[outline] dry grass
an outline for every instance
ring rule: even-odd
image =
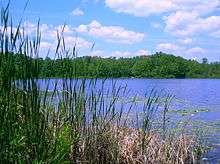
[[[119,135],[119,141],[120,159],[121,163],[136,163],[163,164],[161,163],[168,164],[174,164],[195,162],[195,157],[193,151],[193,147],[194,149],[196,145],[196,141],[193,136],[188,136],[184,135],[168,137],[164,139],[158,134],[151,133],[144,137],[141,130],[122,128]],[[145,140],[144,149],[142,146],[143,136]]]
[[[195,137],[186,135],[172,136],[167,137],[163,139],[162,135],[153,132],[144,136],[144,133],[140,130],[132,128],[120,127],[112,127],[108,129],[106,129],[100,133],[99,137],[89,143],[85,142],[89,140],[81,140],[81,145],[78,145],[78,156],[76,157],[76,152],[73,152],[74,156],[73,161],[77,157],[77,163],[97,163],[98,161],[102,161],[102,163],[119,163],[123,164],[127,163],[136,164],[175,164],[196,163],[197,159],[197,155],[195,151],[197,144]],[[88,157],[87,146],[89,146],[88,150],[93,152],[94,158],[93,160],[86,158]],[[145,140],[144,145],[143,144],[143,139]]]

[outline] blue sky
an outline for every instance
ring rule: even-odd
[[[24,21],[23,26],[26,27],[31,35],[35,32],[38,19],[40,18],[41,22],[42,44],[42,49],[41,56],[45,57],[47,49],[53,50],[56,44],[56,30],[61,29],[62,25],[66,24],[65,33],[66,46],[71,47],[76,43],[80,56],[89,55],[107,57],[111,56],[120,57],[130,57],[140,55],[149,55],[159,51],[170,53],[190,59],[195,59],[200,60],[205,56],[211,61],[220,61],[220,0],[30,0],[25,11],[23,12],[26,0],[11,0],[11,12],[15,22],[18,22],[23,15]],[[0,0],[1,5],[6,5],[7,0]],[[91,46],[95,43],[95,48],[91,51]],[[53,57],[53,53],[50,53],[51,57]]]

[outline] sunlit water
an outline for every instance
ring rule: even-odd
[[[219,122],[220,120],[220,80],[216,79],[114,79],[116,82],[116,86],[126,86],[127,90],[127,97],[132,97],[136,96],[139,97],[143,97],[153,89],[158,91],[160,93],[169,93],[175,96],[174,101],[171,108],[174,109],[182,109],[189,112],[185,114],[193,120],[204,122],[204,127],[220,126]],[[209,161],[216,163],[217,160],[220,159],[220,155],[219,136],[218,132],[211,135],[213,142],[210,144],[216,148],[204,156],[207,157]],[[58,89],[62,87],[61,84],[61,79],[57,80],[51,79],[49,83],[49,90],[53,90],[55,82],[58,81]],[[104,89],[106,90],[112,87],[112,79],[107,79],[104,85]],[[39,80],[39,84],[42,89],[46,88],[46,83],[49,80]],[[101,86],[103,80],[99,79],[96,86]],[[176,113],[177,116],[180,113]]]

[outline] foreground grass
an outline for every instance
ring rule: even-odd
[[[172,97],[169,95],[161,102],[158,94],[154,91],[148,94],[146,100],[143,104],[143,113],[141,117],[129,119],[130,110],[135,109],[135,101],[128,106],[120,101],[120,97],[126,93],[126,87],[118,86],[113,82],[111,87],[106,89],[104,79],[98,87],[95,79],[88,80],[82,79],[70,79],[75,75],[63,74],[62,81],[55,81],[53,90],[49,91],[50,79],[45,82],[46,89],[42,91],[38,85],[37,79],[39,79],[39,63],[32,59],[38,57],[40,42],[40,28],[36,29],[36,35],[34,40],[30,40],[20,23],[15,29],[13,24],[10,20],[8,6],[2,9],[1,16],[0,47],[0,152],[0,163],[105,163],[194,163],[198,160],[201,153],[201,145],[198,144],[197,137],[193,134],[178,133],[174,134],[168,132],[167,125],[167,114]],[[62,35],[62,31],[56,35],[58,44],[55,53],[58,57],[70,53],[75,59],[75,47],[72,53],[65,49],[65,40]],[[162,110],[161,124],[155,128],[152,122],[159,107]],[[24,55],[22,62],[17,69],[13,54]]]

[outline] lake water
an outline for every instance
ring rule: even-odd
[[[142,97],[148,92],[153,89],[154,89],[160,92],[162,91],[175,95],[176,102],[173,104],[172,108],[178,109],[191,110],[190,117],[194,120],[200,120],[204,122],[204,126],[211,125],[215,124],[215,125],[220,127],[220,124],[217,122],[220,121],[220,80],[216,79],[114,79],[114,81],[117,81],[117,86],[126,86],[129,91],[128,96],[132,96],[136,95]],[[217,159],[220,159],[220,155],[219,138],[220,135],[216,134],[212,134],[213,142],[215,149],[211,151],[205,156],[211,161],[215,163]],[[104,85],[106,89],[112,86],[112,79],[107,79]],[[49,89],[53,90],[53,85],[56,80],[52,79],[50,83]],[[44,84],[45,80],[40,80],[39,82],[41,87],[44,88]],[[102,80],[98,80],[97,85],[101,84]]]

